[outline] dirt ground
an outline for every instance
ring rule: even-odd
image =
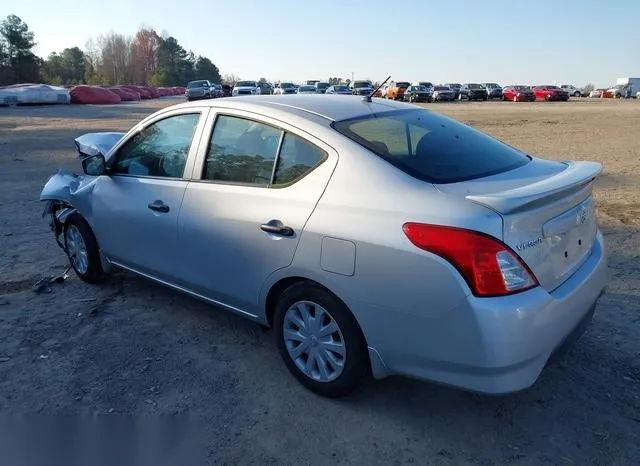
[[[33,285],[41,277],[62,271],[67,263],[47,226],[38,197],[47,178],[58,167],[79,170],[72,139],[86,132],[125,130],[142,117],[176,99],[163,99],[152,102],[106,106],[0,108],[0,413],[9,414],[187,415],[196,425],[209,462],[232,464],[382,464],[487,465],[508,464],[640,465],[640,123],[640,101],[585,100],[563,103],[522,103],[498,102],[431,104],[427,106],[471,124],[541,157],[592,160],[604,163],[605,171],[596,188],[599,216],[609,252],[610,274],[608,293],[600,300],[594,321],[580,341],[558,364],[548,367],[532,389],[505,397],[488,397],[401,378],[373,382],[352,397],[337,401],[320,398],[302,388],[287,372],[275,348],[272,333],[238,317],[123,272],[102,286],[87,286],[72,275],[65,283],[52,285],[52,293],[34,294]]]

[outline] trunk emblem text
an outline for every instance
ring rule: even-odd
[[[530,248],[538,245],[542,243],[543,241],[543,237],[539,237],[533,240],[526,241],[515,246],[518,251],[522,251],[528,248]]]

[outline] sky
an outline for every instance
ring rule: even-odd
[[[269,2],[254,0],[190,0],[184,3],[155,0],[66,1],[63,5],[47,0],[31,0],[23,2],[0,0],[0,20],[10,14],[18,15],[36,35],[36,54],[41,56],[73,46],[84,47],[88,39],[113,32],[132,35],[143,25],[171,35],[186,49],[210,58],[224,74],[231,73],[242,79],[302,80],[338,77],[382,81],[389,75],[397,81],[466,82],[497,82],[501,84],[570,84],[581,86],[592,82],[597,88],[614,84],[617,77],[640,77],[640,0],[507,0],[458,0],[454,1],[406,0],[399,2],[364,0],[308,2]]]

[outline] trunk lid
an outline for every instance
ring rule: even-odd
[[[543,288],[550,291],[558,287],[582,265],[591,252],[597,233],[597,222],[592,194],[594,182],[602,170],[601,164],[593,162],[556,162],[533,158],[531,163],[514,170],[481,179],[445,185],[436,185],[437,189],[449,194],[463,197],[472,202],[483,205],[497,212],[503,219],[503,241],[515,251],[530,268]]]

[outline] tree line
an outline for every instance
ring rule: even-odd
[[[51,53],[46,59],[36,56],[32,49],[37,45],[34,34],[17,15],[8,15],[0,24],[0,85],[43,82],[55,85],[76,84],[98,84],[103,85],[134,84],[154,86],[184,86],[189,80],[206,79],[215,82],[221,82],[220,70],[209,58],[195,54],[181,46],[177,39],[167,34],[160,35],[151,27],[141,27],[134,36],[129,36],[112,32],[88,41],[83,50],[78,46]]]

